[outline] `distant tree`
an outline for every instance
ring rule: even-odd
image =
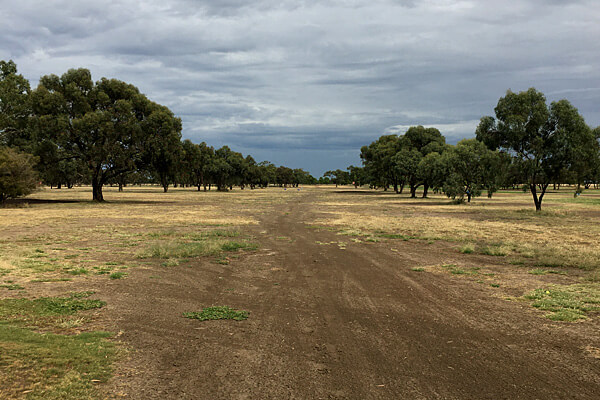
[[[443,157],[447,166],[448,175],[443,185],[443,189],[447,196],[462,201],[466,196],[469,203],[473,197],[481,196],[484,180],[484,165],[483,160],[489,156],[490,150],[482,143],[474,139],[464,139],[449,151],[445,152]]]
[[[384,135],[367,146],[362,146],[360,156],[365,168],[374,181],[373,183],[384,187],[384,190],[387,190],[388,186],[392,185],[396,193],[400,192],[404,185],[401,174],[399,175],[394,161],[394,157],[399,150],[401,144],[397,135]]]
[[[294,181],[294,171],[290,168],[283,166],[279,166],[276,171],[276,181],[279,186],[283,186],[286,187],[291,185]]]
[[[411,196],[412,198],[416,197],[416,188],[422,184],[423,177],[420,173],[419,166],[423,156],[417,149],[406,147],[397,152],[393,158],[393,162],[398,175],[403,177],[410,187]]]
[[[34,169],[35,160],[33,156],[7,147],[0,147],[0,203],[2,203],[7,199],[27,195],[33,192],[37,186],[37,175]]]
[[[549,185],[557,180],[565,170],[576,171],[581,168],[581,160],[593,146],[594,139],[590,129],[576,109],[566,100],[554,101],[548,108],[545,96],[533,87],[526,91],[515,93],[509,90],[499,101],[495,109],[496,119],[489,116],[482,118],[476,132],[477,139],[483,142],[491,149],[499,149],[513,155],[533,197],[536,210],[540,212],[543,198]]]
[[[30,86],[28,81],[21,75],[17,73],[17,65],[12,61],[0,61],[0,146],[16,147],[29,150],[31,144],[29,134],[27,127],[29,118],[31,114],[30,91]]]
[[[323,176],[324,178],[328,178],[330,182],[335,184],[337,188],[338,186],[339,185],[345,185],[349,183],[350,183],[350,174],[346,171],[340,170],[342,169],[338,169],[334,171],[326,171]]]
[[[411,193],[411,197],[416,197],[416,190],[418,186],[424,185],[423,197],[427,197],[428,190],[432,183],[419,173],[419,164],[422,158],[431,153],[435,152],[439,154],[443,153],[446,147],[445,143],[445,139],[438,129],[432,127],[428,128],[419,125],[410,127],[405,134],[400,137],[400,154],[397,153],[395,160],[400,174],[405,178],[404,180],[410,185]]]
[[[368,178],[364,167],[358,167],[351,165],[347,168],[349,175],[349,181],[351,181],[353,185],[357,188],[367,182]]]
[[[175,117],[171,111],[166,107],[155,104],[152,104],[152,112],[142,123],[142,129],[144,133],[145,139],[144,151],[142,159],[142,165],[155,175],[157,179],[160,183],[165,193],[168,191],[169,183],[176,175],[178,162],[183,156],[183,150],[181,142],[181,131],[182,127],[181,120]]]
[[[441,154],[437,152],[432,152],[421,158],[418,166],[419,172],[418,172],[424,181],[428,182],[428,188],[432,188],[436,192],[441,191],[448,173],[448,166]]]

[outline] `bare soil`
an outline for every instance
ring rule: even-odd
[[[95,327],[113,331],[128,350],[116,367],[115,376],[102,390],[107,398],[155,399],[597,399],[600,393],[600,341],[597,317],[581,323],[554,323],[524,302],[506,300],[510,293],[445,273],[416,272],[413,267],[444,264],[458,261],[491,265],[498,270],[513,268],[499,258],[459,254],[449,243],[412,241],[357,242],[328,230],[311,229],[306,225],[318,212],[307,195],[299,192],[294,200],[255,215],[261,224],[245,228],[260,246],[260,250],[231,259],[230,265],[220,265],[209,259],[200,259],[174,267],[151,266],[129,270],[127,280],[86,280],[85,285],[109,304],[94,322]],[[226,305],[251,312],[247,321],[201,321],[182,318],[182,313],[213,305]]]

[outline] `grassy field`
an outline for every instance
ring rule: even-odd
[[[95,387],[109,379],[118,348],[113,334],[92,329],[95,313],[101,313],[106,303],[89,291],[70,291],[69,286],[85,289],[86,281],[132,279],[131,271],[151,267],[164,269],[185,267],[195,259],[207,259],[216,264],[226,264],[244,254],[261,248],[261,239],[251,234],[260,217],[269,218],[275,206],[295,201],[297,190],[236,190],[230,193],[206,192],[177,188],[163,194],[159,188],[133,187],[120,194],[115,188],[106,188],[104,205],[91,202],[89,188],[54,190],[45,189],[0,209],[0,398],[84,399],[99,396]],[[311,229],[332,231],[339,234],[340,242],[316,243],[326,250],[331,246],[342,250],[351,245],[386,242],[393,248],[394,241],[415,241],[426,253],[432,244],[443,243],[465,261],[474,256],[493,256],[496,263],[519,273],[505,279],[483,266],[474,267],[469,264],[415,265],[411,270],[416,273],[431,272],[469,279],[475,284],[484,284],[493,289],[521,288],[518,299],[544,312],[550,319],[558,321],[577,321],[596,316],[600,310],[600,223],[600,191],[587,191],[577,199],[569,190],[547,193],[541,213],[536,213],[530,195],[515,191],[496,193],[493,198],[476,198],[472,203],[457,205],[440,195],[432,195],[427,199],[411,199],[405,195],[347,188],[302,188],[302,194],[310,196],[315,215],[303,223]],[[247,314],[218,314],[209,309],[186,316],[201,319],[247,319]],[[569,281],[541,284],[547,276],[566,277]],[[274,239],[292,246],[295,239],[282,235]],[[224,305],[219,311],[235,312]]]

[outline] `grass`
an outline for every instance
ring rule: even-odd
[[[0,353],[2,357],[0,372],[0,382],[2,382],[2,393],[8,398],[22,398],[25,391],[28,399],[49,399],[80,400],[96,398],[98,394],[93,382],[104,382],[110,377],[112,360],[115,354],[114,345],[105,340],[111,334],[103,332],[84,333],[77,335],[64,335],[34,332],[24,328],[0,324]]]
[[[9,290],[21,290],[25,289],[24,287],[18,284],[2,284],[1,283],[0,288],[5,288]]]
[[[142,252],[138,253],[138,258],[157,258],[162,259],[185,258],[191,258],[205,256],[212,256],[217,255],[223,252],[230,252],[240,250],[255,250],[258,245],[244,241],[224,241],[216,239],[198,242],[186,242],[176,241],[160,243],[155,243]]]
[[[10,382],[9,385],[2,384],[3,398],[22,398],[25,393],[27,399],[62,399],[69,400],[97,398],[98,394],[94,386],[94,382],[105,382],[110,376],[112,363],[115,353],[114,345],[104,339],[112,335],[105,332],[93,332],[71,335],[43,332],[38,330],[69,330],[81,325],[85,320],[77,316],[78,312],[98,308],[105,305],[104,301],[88,299],[93,292],[74,292],[64,297],[43,297],[35,299],[0,299],[0,308],[0,382]]]
[[[600,311],[600,286],[591,284],[577,284],[568,286],[555,286],[537,289],[524,296],[525,298],[533,301],[532,306],[541,310],[551,312],[545,316],[553,321],[566,321],[570,322],[582,319],[586,319],[588,313]]]
[[[421,267],[415,267],[411,268],[412,271],[419,272],[424,272],[425,270],[425,268]]]
[[[464,254],[471,254],[475,251],[474,246],[470,245],[465,245],[461,247],[459,251]]]
[[[248,319],[249,313],[246,311],[239,311],[231,308],[227,306],[216,306],[212,307],[208,307],[199,312],[189,312],[183,313],[184,318],[197,319],[202,321],[209,320],[219,320],[224,319],[235,320],[239,321]]]
[[[35,299],[27,299],[23,298],[17,299],[0,299],[0,320],[5,320],[27,322],[34,320],[39,317],[46,317],[72,315],[80,311],[88,310],[103,307],[106,303],[100,300],[88,299],[89,294],[82,298],[80,295],[72,294],[67,297],[43,297]]]
[[[572,198],[572,191],[551,192],[546,195],[542,212],[535,212],[530,193],[500,191],[491,199],[481,197],[474,199],[471,204],[453,205],[442,195],[431,194],[429,200],[410,199],[407,195],[385,194],[381,191],[379,196],[355,194],[351,197],[332,194],[326,194],[316,199],[315,204],[322,212],[321,216],[306,222],[310,225],[333,228],[342,234],[361,235],[366,237],[374,235],[383,236],[415,237],[429,241],[440,240],[459,243],[458,247],[463,254],[479,252],[495,256],[509,256],[519,259],[529,259],[546,267],[573,267],[590,270],[600,269],[600,246],[593,246],[600,234],[600,226],[589,212],[597,212],[599,203],[597,198],[591,197],[583,202]],[[598,192],[590,190],[587,194],[597,196]]]
[[[125,272],[115,272],[111,274],[110,273],[109,278],[113,280],[125,278],[127,275],[127,273]]]

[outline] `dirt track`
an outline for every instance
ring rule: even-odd
[[[596,323],[564,324],[548,321],[524,304],[507,301],[493,295],[491,289],[446,275],[410,271],[415,266],[448,262],[462,256],[441,243],[427,245],[419,241],[394,241],[395,253],[387,243],[355,243],[332,232],[307,228],[305,223],[314,211],[308,197],[299,192],[296,199],[257,217],[262,222],[251,230],[261,249],[222,266],[205,259],[191,266],[132,270],[129,279],[98,283],[97,295],[109,303],[99,324],[120,333],[119,339],[132,351],[117,368],[115,379],[104,389],[109,397],[143,399],[597,399],[600,392],[600,360],[586,353],[585,346],[600,347]],[[182,318],[181,312],[198,310],[207,305],[227,305],[252,312],[248,321],[199,321]],[[349,242],[345,248],[330,243]]]

